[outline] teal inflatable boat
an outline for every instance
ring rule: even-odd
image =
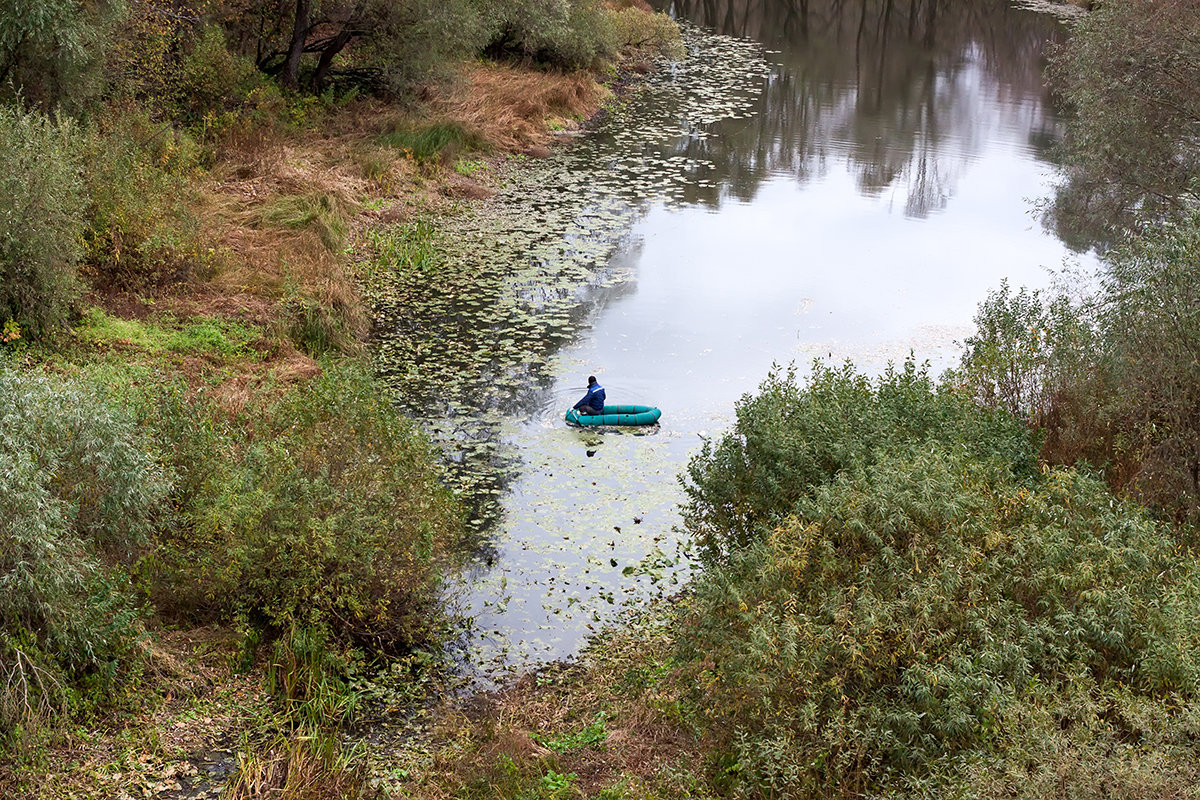
[[[662,414],[659,408],[640,405],[623,405],[605,404],[603,414],[590,415],[580,414],[576,409],[567,410],[565,417],[566,423],[583,426],[641,426],[654,424]]]

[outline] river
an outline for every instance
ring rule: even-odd
[[[684,496],[677,478],[704,440],[727,428],[739,397],[755,389],[774,364],[850,359],[872,374],[911,354],[938,370],[955,363],[977,305],[1004,278],[1015,286],[1046,287],[1063,264],[1091,265],[1091,255],[1072,253],[1034,213],[1056,178],[1051,154],[1063,128],[1042,81],[1047,43],[1061,34],[1054,19],[999,2],[854,0],[675,1],[667,10],[687,25],[688,59],[662,68],[612,109],[597,129],[542,162],[516,165],[495,199],[438,221],[446,263],[436,280],[394,281],[374,298],[381,309],[380,370],[395,385],[400,405],[423,421],[446,451],[453,478],[473,508],[474,531],[447,592],[469,623],[466,660],[485,677],[575,655],[590,633],[685,583],[691,565],[677,510]],[[611,402],[659,405],[662,423],[651,431],[581,431],[564,426],[561,415],[582,395],[587,375],[597,375]]]

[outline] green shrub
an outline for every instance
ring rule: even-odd
[[[230,52],[223,29],[210,25],[203,28],[180,67],[179,76],[180,98],[187,111],[194,115],[201,115],[207,112],[227,110],[243,105],[252,92],[264,82],[265,78],[251,61]]]
[[[151,541],[158,517],[156,512],[168,485],[166,476],[147,452],[147,448],[133,424],[123,413],[92,397],[87,387],[7,370],[0,375],[0,416],[4,422],[0,447],[14,457],[22,453],[30,457],[50,495],[63,504],[72,533],[90,547],[126,563]]]
[[[141,108],[156,117],[170,117],[177,113],[180,54],[186,51],[185,43],[195,24],[184,10],[185,6],[168,0],[145,0],[126,6],[126,13],[120,21],[106,51],[104,62],[108,83],[106,95],[116,106]]]
[[[12,319],[28,337],[46,338],[65,323],[80,292],[77,274],[82,226],[79,211],[85,196],[80,178],[79,137],[75,127],[64,119],[53,120],[37,112],[26,113],[11,107],[0,107],[0,192],[5,199],[0,214],[0,325]]]
[[[1073,796],[1152,797],[1194,784],[1200,721],[1200,638],[1192,622],[1200,612],[1200,572],[1186,543],[1190,533],[1150,521],[1142,509],[1117,501],[1102,481],[1075,469],[1033,471],[1035,441],[1012,416],[979,409],[966,393],[936,388],[912,364],[872,382],[850,370],[817,369],[807,389],[776,373],[740,404],[734,430],[692,463],[688,525],[708,549],[704,572],[695,579],[676,628],[677,684],[688,692],[685,709],[711,745],[707,768],[712,787],[737,796],[1044,797],[1069,774]]]
[[[187,208],[187,182],[199,167],[200,151],[188,136],[134,114],[98,119],[81,131],[65,121],[10,109],[0,109],[0,135],[8,145],[0,151],[3,187],[10,202],[0,219],[0,317],[12,318],[35,337],[43,337],[64,323],[80,290],[77,267],[82,261],[87,280],[94,285],[133,288],[190,278],[207,257],[199,247],[196,222]]]
[[[136,645],[142,629],[125,568],[146,551],[161,520],[169,482],[133,422],[75,382],[53,381],[0,367],[0,723],[0,730],[31,729],[67,705],[99,699],[126,679],[139,661]]]
[[[689,620],[677,639],[687,666],[682,685],[701,687],[691,701],[743,793],[759,796],[891,796],[955,794],[930,783],[961,783],[964,764],[985,757],[1011,771],[1047,769],[1053,760],[1010,763],[1001,742],[1020,733],[1020,720],[1046,713],[1071,716],[1073,698],[1134,697],[1161,708],[1194,699],[1200,684],[1200,641],[1191,621],[1200,610],[1200,572],[1170,536],[1135,509],[1115,502],[1102,482],[1071,470],[1051,472],[1035,482],[1014,480],[1011,464],[1003,459],[980,459],[951,441],[930,441],[918,452],[879,455],[871,464],[860,462],[798,503],[795,516],[695,582]],[[1058,737],[1085,751],[1096,744],[1085,729]],[[1110,708],[1108,743],[1120,742],[1121,712]]]
[[[1027,430],[1010,415],[978,407],[968,395],[945,387],[935,388],[926,370],[910,360],[899,370],[890,369],[874,383],[848,364],[836,369],[816,363],[806,388],[799,385],[793,370],[772,372],[755,396],[745,395],[736,406],[737,418],[732,429],[715,443],[708,441],[690,463],[684,485],[688,498],[682,516],[707,563],[717,563],[758,538],[794,510],[795,504],[848,468],[872,464],[881,450],[893,454],[915,452],[931,441],[951,442],[979,458],[998,457],[1010,464],[1014,474],[1031,475],[1036,467]]]
[[[1195,744],[1200,728],[1200,707],[1195,703],[1165,701],[1112,687],[1106,692],[1090,692],[1091,686],[1082,681],[1070,687],[1070,692],[1051,692],[1035,684],[1021,705],[1013,708],[996,728],[993,748],[956,776],[947,776],[945,781],[955,780],[963,796],[1036,800],[1059,795],[1066,786],[1073,797],[1155,800],[1168,797],[1186,797],[1200,782],[1200,765]]]
[[[266,408],[256,406],[231,422],[213,408],[198,407],[180,391],[168,391],[147,405],[156,411],[152,423],[180,476],[179,506],[185,522],[161,545],[150,578],[159,607],[183,616],[229,618],[242,614],[254,624],[278,632],[312,625],[325,626],[337,640],[357,642],[375,651],[397,652],[431,636],[438,620],[433,554],[459,529],[458,507],[437,481],[430,445],[382,399],[385,393],[358,367],[325,365],[324,373]]]
[[[84,223],[82,238],[87,279],[95,286],[140,290],[202,276],[210,255],[200,244],[198,223],[188,206],[190,193],[187,182],[197,174],[202,156],[198,144],[186,134],[133,114],[99,120],[88,129],[83,145],[84,167],[83,176],[87,190],[87,202],[76,211]]]
[[[613,16],[598,0],[558,0],[542,3],[525,3],[508,0],[498,0],[483,5],[492,33],[486,51],[493,56],[512,56],[546,65],[570,69],[595,67],[617,56],[620,44]]]

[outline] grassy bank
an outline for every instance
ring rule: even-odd
[[[0,786],[23,797],[77,797],[220,789],[228,796],[350,797],[372,791],[343,733],[372,708],[419,700],[422,676],[448,623],[438,601],[440,564],[461,535],[462,509],[440,480],[441,467],[426,437],[396,413],[365,358],[372,317],[360,291],[373,266],[371,229],[489,196],[494,167],[514,153],[537,156],[601,107],[620,56],[635,67],[679,45],[675,26],[645,9],[577,3],[558,43],[542,28],[563,22],[506,6],[459,8],[463,25],[485,24],[468,48],[425,54],[437,68],[417,78],[393,72],[361,43],[347,72],[321,74],[322,61],[305,51],[296,86],[248,56],[237,22],[216,8],[160,26],[157,6],[66,18],[59,34],[30,24],[30,36],[91,35],[101,57],[65,65],[42,61],[36,48],[0,53],[0,64],[20,88],[0,110],[0,162],[15,214],[0,219],[0,419],[0,469],[5,477],[0,507]],[[463,61],[487,47],[498,60]]]

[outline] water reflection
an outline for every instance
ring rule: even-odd
[[[942,0],[744,0],[676,0],[665,6],[673,15],[724,33],[756,39],[771,48],[774,68],[752,122],[719,124],[705,140],[686,142],[681,153],[715,163],[719,185],[698,193],[694,200],[716,206],[726,196],[748,203],[764,179],[783,172],[802,182],[820,177],[844,159],[862,193],[878,196],[898,186],[903,193],[903,213],[920,218],[943,208],[959,179],[963,162],[978,156],[998,122],[1022,132],[1031,155],[1044,160],[1060,136],[1059,125],[1049,105],[1042,77],[1046,42],[1060,35],[1055,21],[1017,9],[1000,0],[965,3]]]

